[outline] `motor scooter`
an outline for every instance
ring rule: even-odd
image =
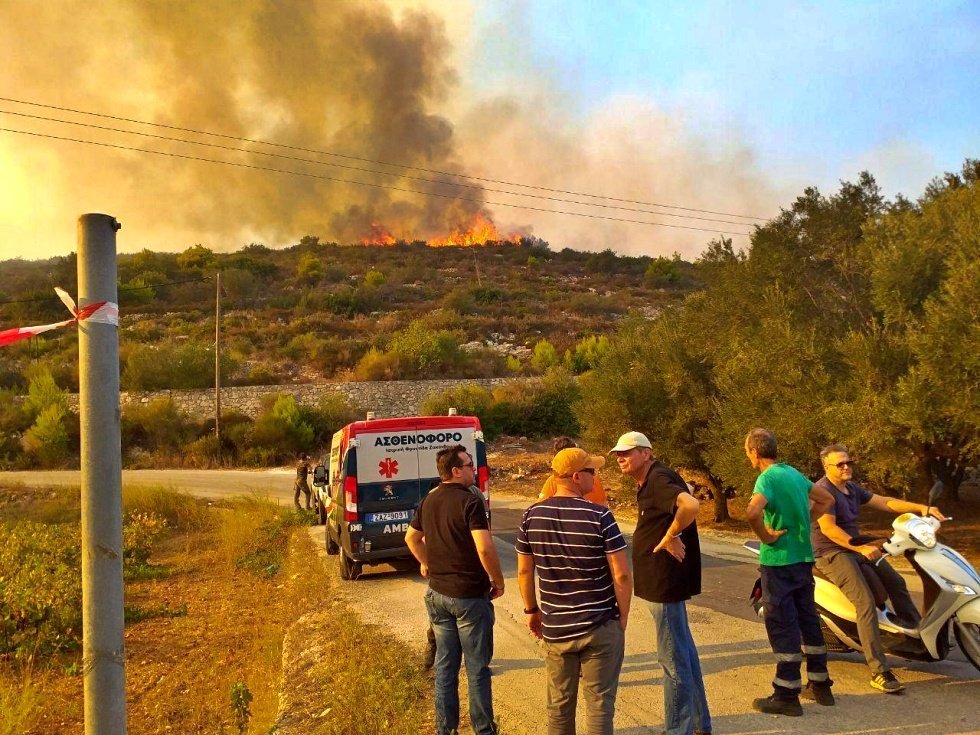
[[[945,659],[952,647],[950,631],[966,658],[980,671],[980,576],[963,556],[937,539],[940,520],[905,512],[893,520],[891,537],[882,543],[883,557],[904,555],[922,581],[924,597],[921,622],[915,627],[909,627],[896,616],[887,600],[876,595],[878,623],[883,646],[888,653],[911,660],[936,661]],[[857,630],[855,607],[839,588],[814,567],[815,602],[828,651],[862,651]],[[757,580],[750,598],[758,614],[763,617],[761,580]],[[872,536],[852,537],[851,545],[858,546],[877,542]],[[943,490],[938,482],[930,494],[929,505],[933,506]],[[759,541],[748,541],[743,546],[758,555]]]

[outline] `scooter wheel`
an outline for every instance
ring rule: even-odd
[[[954,632],[957,643],[965,656],[979,671],[980,669],[980,628],[977,624],[961,622],[958,620],[954,620]]]

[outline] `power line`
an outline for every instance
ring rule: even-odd
[[[586,202],[558,197],[496,189],[477,184],[444,181],[403,173],[389,172],[348,165],[257,150],[248,150],[238,147],[185,139],[88,123],[4,110],[0,110],[0,114],[12,115],[26,118],[126,134],[191,145],[221,149],[237,153],[250,153],[293,161],[326,166],[385,176],[396,176],[401,178],[443,186],[452,186],[514,196],[527,197],[562,203],[685,219],[689,219],[740,226],[752,226],[747,222],[741,222],[694,215],[669,213],[608,204]]]
[[[705,228],[679,224],[637,220],[563,210],[543,208],[529,205],[487,201],[470,197],[443,194],[402,187],[345,179],[317,174],[208,158],[141,148],[22,130],[0,127],[0,131],[129,151],[182,159],[213,163],[254,170],[273,172],[329,181],[436,197],[458,201],[469,201],[484,206],[498,206],[617,222],[707,232],[718,234],[718,228]],[[730,235],[749,236],[748,232],[729,232]]]
[[[328,151],[296,146],[250,138],[188,128],[60,106],[51,105],[13,98],[0,97],[0,101],[10,102],[31,106],[150,126],[231,140],[335,157],[356,161],[419,171],[426,173],[470,179],[471,180],[538,190],[552,193],[601,199],[629,204],[735,217],[764,222],[768,219],[763,217],[637,200],[546,187],[484,177],[473,176],[446,171],[390,162]],[[582,205],[590,206],[587,202]]]

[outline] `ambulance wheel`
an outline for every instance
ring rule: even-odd
[[[341,547],[339,555],[340,573],[341,579],[349,581],[355,580],[360,576],[362,569],[361,563],[356,562],[347,555]]]

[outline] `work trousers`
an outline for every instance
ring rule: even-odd
[[[801,666],[805,656],[808,681],[815,683],[830,683],[827,666],[827,654],[814,601],[814,581],[812,575],[812,563],[806,562],[782,566],[760,566],[766,631],[777,662],[773,684],[776,698],[797,698],[802,687]]]
[[[891,567],[885,559],[875,565],[859,553],[843,549],[824,555],[816,560],[817,569],[842,590],[845,595],[855,606],[857,626],[863,653],[873,675],[889,671],[878,625],[876,603],[891,599],[895,613],[905,624],[917,626],[921,617],[900,574]]]
[[[548,681],[547,699],[548,717],[548,735],[575,735],[577,693],[580,680],[584,690],[586,734],[591,735],[612,735],[615,706],[619,677],[624,657],[625,636],[620,621],[616,619],[607,621],[579,637],[564,641],[544,641],[545,665]]]

